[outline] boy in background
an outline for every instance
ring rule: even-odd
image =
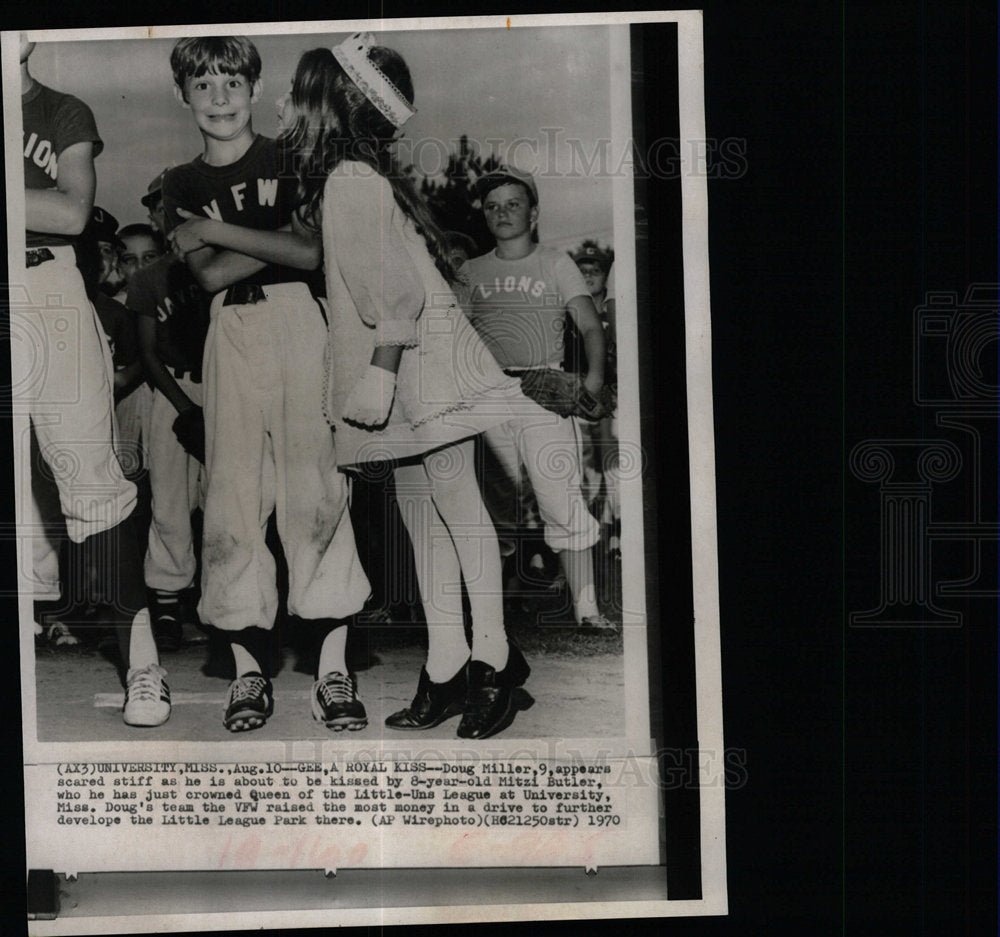
[[[609,555],[613,558],[620,555],[620,528],[621,510],[618,480],[618,449],[615,414],[611,414],[585,428],[591,442],[589,459],[585,457],[586,473],[596,475],[599,488],[603,481],[603,498],[599,513],[601,522],[608,532],[606,539]],[[609,287],[609,280],[614,254],[599,247],[595,242],[585,241],[571,256],[578,266],[597,309],[605,332],[606,344],[605,381],[617,390],[617,344],[614,294]],[[597,494],[596,490],[587,500],[594,500]]]
[[[120,419],[119,409],[121,402],[130,396],[143,382],[142,364],[139,357],[134,319],[120,302],[108,295],[100,286],[109,282],[109,270],[108,247],[114,250],[116,221],[107,211],[95,206],[89,223],[74,245],[78,267],[88,296],[97,314],[111,354],[116,420]],[[142,467],[138,438],[124,433],[118,421],[115,449],[126,475],[134,479]]]
[[[565,315],[571,315],[581,336],[590,364],[582,385],[593,396],[603,387],[605,350],[603,330],[587,288],[574,262],[563,252],[534,243],[532,233],[538,217],[538,193],[533,177],[514,168],[502,167],[476,181],[486,223],[497,244],[493,251],[468,261],[462,269],[468,293],[465,305],[470,319],[505,372],[518,377],[535,368],[562,368]],[[591,548],[599,540],[600,530],[582,495],[578,430],[572,418],[558,416],[533,401],[526,401],[523,416],[485,432],[486,441],[511,479],[518,481],[522,462],[532,483],[545,529],[545,543],[558,554],[569,585],[576,622],[583,630],[609,632],[616,628],[598,609]]]
[[[127,285],[136,271],[152,264],[164,254],[163,238],[161,234],[147,223],[135,223],[122,227],[117,234],[118,239],[122,246],[120,251],[119,264]]]
[[[142,363],[153,387],[147,441],[152,514],[144,565],[145,583],[153,595],[153,627],[158,646],[165,652],[179,649],[185,631],[197,626],[195,577],[197,565],[192,513],[203,504],[203,448],[189,452],[175,433],[175,425],[196,424],[200,419],[203,396],[201,367],[210,298],[192,276],[185,263],[169,252],[147,264],[142,264],[143,237],[132,239],[137,261],[130,280],[126,304],[135,315]],[[142,201],[161,240],[163,235],[162,184],[165,170],[152,181]]]
[[[125,283],[116,298],[121,303],[127,305],[128,288],[132,278],[138,270],[152,263],[163,254],[162,238],[157,236],[151,227],[145,224],[130,224],[118,230],[116,237],[118,248],[118,266]],[[141,456],[143,466],[149,468],[149,442],[152,401],[152,386],[144,380],[119,401],[116,407],[116,415],[122,438],[135,447]],[[140,357],[136,349],[136,361]],[[135,331],[134,315],[132,327]]]

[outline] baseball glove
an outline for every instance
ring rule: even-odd
[[[605,387],[596,395],[588,392],[579,374],[548,368],[529,370],[521,376],[521,388],[526,395],[545,408],[561,416],[576,416],[595,421],[611,413],[612,407],[609,390]]]
[[[205,427],[203,411],[201,407],[193,407],[179,414],[172,424],[172,428],[178,440],[188,454],[204,464],[206,459],[205,450]]]

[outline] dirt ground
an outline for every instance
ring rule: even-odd
[[[147,741],[257,741],[303,739],[327,740],[335,735],[310,717],[309,693],[313,678],[307,662],[291,645],[281,648],[282,664],[274,677],[275,711],[265,726],[248,734],[230,734],[221,722],[231,663],[224,653],[209,662],[210,652],[200,633],[193,630],[185,636],[202,643],[187,643],[181,650],[161,655],[174,702],[170,720],[160,728],[138,729],[125,726],[121,717],[122,694],[112,659],[113,643],[106,640],[99,646],[36,650],[38,741],[142,740]],[[624,737],[624,674],[621,635],[582,635],[568,625],[549,622],[559,605],[543,594],[521,600],[507,617],[508,631],[524,652],[533,672],[515,698],[518,712],[512,725],[500,734],[503,739]],[[387,740],[408,744],[455,738],[458,716],[426,732],[407,733],[385,729],[383,718],[411,702],[424,656],[424,627],[408,624],[355,627],[349,650],[349,663],[357,672],[359,695],[368,712],[369,724],[364,730],[341,737],[344,741]]]

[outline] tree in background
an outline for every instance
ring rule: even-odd
[[[419,190],[442,229],[446,231],[458,231],[472,238],[482,254],[491,249],[494,243],[485,223],[474,184],[479,177],[496,169],[502,164],[500,160],[494,153],[484,160],[469,147],[468,137],[464,135],[460,138],[458,152],[450,154],[443,181],[424,178],[419,184]]]

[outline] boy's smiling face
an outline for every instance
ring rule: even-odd
[[[259,98],[261,91],[260,80],[251,84],[245,76],[238,74],[209,72],[203,75],[185,79],[183,92],[175,90],[183,105],[191,110],[199,128],[206,136],[218,141],[233,141],[250,132],[251,120],[251,107]]]

